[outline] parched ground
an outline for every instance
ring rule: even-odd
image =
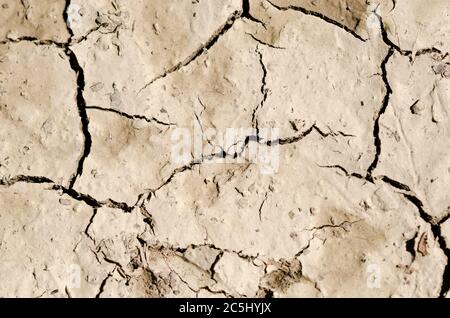
[[[450,297],[450,20],[449,0],[99,0],[0,0],[0,297]],[[191,138],[199,130],[202,152],[188,151],[184,161],[174,156],[175,136]],[[232,129],[247,129],[236,143],[225,149],[216,134]],[[272,171],[261,170],[261,163],[245,157],[255,148],[276,161]],[[279,132],[274,138],[264,135],[269,129]]]

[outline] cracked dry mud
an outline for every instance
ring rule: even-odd
[[[183,0],[177,1],[155,0],[0,0],[0,297],[446,297],[450,295],[450,124],[450,2],[446,0],[335,0]],[[220,150],[209,140],[212,152],[203,157],[191,156],[189,164],[177,165],[172,159],[173,134],[180,128],[191,129],[196,122],[202,129],[254,128],[234,149]],[[256,142],[261,149],[278,147],[279,167],[275,173],[263,174],[255,163],[216,163],[215,156],[239,157]],[[280,137],[269,142],[259,134],[266,128],[278,128]]]

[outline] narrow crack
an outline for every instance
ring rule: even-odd
[[[113,30],[104,32],[100,31],[101,28],[106,27],[109,25],[106,23],[98,23],[97,26],[94,27],[89,30],[86,34],[82,35],[77,38],[73,37],[72,36],[67,44],[68,47],[78,44],[79,44],[87,40],[92,33],[98,32],[103,35],[112,34],[116,33],[118,30],[122,25],[123,24],[118,24]]]
[[[311,237],[308,241],[306,245],[300,250],[295,254],[295,258],[299,257],[300,256],[306,251],[310,248],[312,242],[316,237],[316,233],[314,232]]]
[[[66,285],[64,290],[67,296],[67,298],[73,298],[68,287]]]
[[[318,131],[317,126],[316,128],[315,124],[311,126],[306,130],[299,134],[295,136],[283,138],[279,138],[274,140],[270,140],[265,143],[269,146],[276,145],[281,145],[292,144],[297,142],[301,140],[310,134],[314,131]]]
[[[96,295],[95,298],[100,298],[101,295],[104,291],[104,289],[108,280],[112,277],[112,273],[108,273],[108,274],[103,280],[100,285],[99,290]]]
[[[290,10],[300,12],[306,15],[313,16],[318,18],[330,24],[332,24],[336,26],[350,34],[357,39],[363,42],[365,42],[368,40],[363,38],[353,30],[339,22],[332,19],[318,12],[309,10],[305,8],[298,6],[293,5],[289,5],[286,7],[279,6],[273,3],[269,0],[267,0],[267,2],[277,9],[281,11],[288,11]]]
[[[87,194],[80,193],[72,188],[65,187],[61,185],[56,183],[52,180],[48,178],[39,176],[31,176],[19,175],[9,178],[4,178],[0,179],[0,185],[9,187],[14,185],[18,183],[39,184],[48,184],[51,186],[48,190],[59,191],[77,201],[83,202],[89,206],[93,208],[109,207],[110,208],[119,209],[127,213],[133,212],[134,206],[130,206],[123,202],[119,202],[112,199],[108,199],[104,201],[98,200]]]
[[[262,75],[260,90],[262,97],[262,98],[259,104],[253,109],[252,116],[252,122],[253,126],[256,130],[257,138],[258,141],[259,139],[259,126],[257,117],[257,113],[259,109],[263,107],[267,99],[269,90],[267,88],[267,69],[263,61],[263,57],[261,52],[259,50],[257,46],[255,50],[259,58],[259,63],[263,74]]]
[[[358,173],[351,172],[353,173],[348,172],[345,168],[339,165],[320,165],[318,164],[316,165],[322,168],[328,168],[335,169],[339,170],[345,174],[345,176],[349,177],[353,177],[366,180],[366,179],[364,176]],[[372,181],[368,180],[366,181],[373,183]]]
[[[89,222],[84,231],[84,233],[87,237],[93,241],[94,241],[94,238],[91,237],[89,233],[89,230],[91,226],[93,223],[94,219],[97,214],[98,210],[99,209],[95,208],[93,209],[93,213],[90,219],[89,218]]]
[[[4,178],[0,179],[0,185],[9,187],[17,183],[31,183],[36,184],[53,183],[53,181],[48,178],[39,176],[32,176],[18,175],[11,178]]]
[[[67,30],[70,35],[70,37],[64,51],[69,59],[70,67],[76,75],[77,80],[76,81],[77,86],[76,101],[80,118],[81,120],[82,132],[84,136],[84,145],[81,157],[79,159],[77,169],[75,173],[69,181],[69,189],[72,189],[78,177],[82,175],[84,163],[90,153],[92,145],[92,139],[89,130],[89,119],[86,110],[86,102],[83,95],[85,87],[85,78],[84,71],[80,64],[76,55],[69,47],[68,44],[72,41],[74,33],[70,26],[68,14],[68,9],[71,3],[71,0],[66,0],[63,17]]]
[[[221,290],[215,291],[210,288],[212,287],[206,286],[199,288],[199,292],[201,290],[205,290],[213,294],[222,295],[226,297],[227,298],[232,298],[234,297],[227,292],[223,290]]]
[[[29,15],[30,5],[27,0],[20,0],[20,2],[24,10],[23,9],[25,19],[28,20],[30,19]]]
[[[190,163],[184,166],[175,169],[171,174],[161,185],[154,189],[149,191],[147,198],[148,199],[158,191],[167,185],[174,179],[177,174],[190,170],[195,166],[200,164],[201,162],[197,161],[199,160],[195,160]]]
[[[223,251],[220,251],[211,265],[209,271],[210,271],[211,279],[214,279],[212,280],[216,281],[215,276],[215,267],[222,257],[223,257],[224,253]]]
[[[177,71],[187,66],[196,60],[201,56],[210,50],[227,31],[231,29],[234,24],[242,15],[242,11],[235,11],[219,29],[203,44],[198,48],[190,55],[186,58],[170,68],[166,70],[161,74],[157,76],[140,89],[137,94],[138,95],[154,83],[159,80],[164,78]]]
[[[381,180],[386,183],[390,185],[395,188],[409,192],[411,192],[411,191],[410,187],[389,177],[385,176],[380,176]]]
[[[197,295],[199,293],[200,289],[196,290],[195,288],[191,287],[189,283],[176,271],[172,268],[167,260],[166,259],[166,264],[170,271],[175,274],[182,283],[187,286],[187,288],[191,290],[191,291]]]
[[[55,184],[52,189],[55,190],[59,190],[66,194],[77,201],[81,201],[94,208],[107,207],[115,209],[120,209],[126,213],[130,213],[134,210],[134,206],[130,206],[124,202],[119,202],[109,198],[109,199],[102,201],[96,199],[89,195],[81,193],[76,191],[72,188],[66,188]]]
[[[376,150],[374,159],[370,165],[367,170],[367,175],[369,179],[372,177],[372,173],[377,166],[379,162],[379,158],[381,154],[381,146],[380,127],[380,123],[381,117],[385,112],[389,104],[391,96],[393,92],[388,79],[387,69],[387,65],[390,59],[393,55],[395,51],[392,47],[390,47],[387,54],[383,60],[381,64],[382,78],[386,89],[386,93],[383,99],[382,105],[378,113],[374,123],[373,133],[374,143]]]
[[[0,40],[0,45],[5,45],[11,43],[15,43],[28,42],[33,44],[37,46],[54,46],[61,49],[65,49],[68,47],[68,43],[64,42],[59,42],[51,40],[42,40],[35,37],[29,36],[20,36],[22,37],[14,38],[15,39],[9,38],[5,40],[1,41]]]
[[[65,52],[69,58],[70,66],[77,76],[77,91],[76,98],[78,110],[81,121],[82,130],[84,137],[84,148],[81,156],[78,162],[77,172],[73,175],[69,183],[69,188],[73,188],[78,177],[82,175],[84,163],[86,159],[89,155],[91,150],[92,144],[92,139],[91,135],[89,131],[89,120],[86,109],[86,103],[84,99],[83,94],[85,86],[85,82],[84,71],[80,65],[78,60],[74,52],[68,48],[67,48]]]
[[[308,232],[312,231],[316,231],[321,230],[327,228],[338,228],[342,229],[346,232],[348,232],[348,229],[345,228],[346,225],[352,225],[358,222],[360,222],[360,220],[356,220],[358,221],[344,221],[339,224],[326,224],[319,226],[305,229],[305,231],[309,231]]]
[[[339,131],[340,132],[335,132],[330,129],[330,131],[329,132],[325,132],[320,129],[315,122],[312,126],[311,126],[306,130],[295,136],[283,138],[279,138],[274,140],[270,140],[266,142],[263,142],[268,146],[279,145],[283,145],[295,143],[301,140],[313,132],[315,132],[319,134],[323,138],[339,136],[346,137],[353,137],[353,135],[344,133]]]
[[[142,115],[132,115],[125,112],[110,108],[105,108],[98,106],[87,106],[85,107],[88,111],[89,109],[94,110],[96,110],[113,113],[132,120],[143,120],[149,123],[156,123],[160,125],[169,126],[173,126],[177,124],[173,123],[164,122],[154,117],[150,118]]]
[[[266,192],[263,200],[262,201],[258,210],[259,218],[260,221],[262,221],[262,210],[268,198],[268,192]]]
[[[274,49],[286,49],[285,47],[281,47],[273,45],[269,43],[265,42],[258,38],[254,35],[248,32],[245,33],[250,36],[253,40],[262,45],[267,46]]]
[[[11,43],[16,44],[24,42],[28,42],[33,44],[37,46],[53,46],[57,48],[65,50],[77,44],[79,44],[88,39],[88,38],[93,32],[101,31],[99,30],[107,24],[100,24],[90,30],[85,34],[77,38],[71,38],[66,42],[62,42],[46,39],[40,39],[36,37],[32,36],[22,36],[15,38],[8,38],[4,40],[0,41],[0,45],[5,45]],[[115,30],[110,32],[102,32],[102,34],[109,34],[117,32]]]

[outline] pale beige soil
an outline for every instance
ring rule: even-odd
[[[450,33],[450,2],[446,0],[222,0],[0,0],[0,297],[446,297],[450,287]],[[222,149],[211,137],[209,156],[223,151],[241,162],[213,162],[214,157],[189,153],[189,162],[182,164],[173,160],[174,135],[182,127],[191,133],[196,125],[202,129],[253,128],[253,132],[228,149]],[[258,164],[242,158],[255,143],[278,159],[277,171],[263,174]],[[280,136],[268,142],[261,136],[267,128],[277,128]]]

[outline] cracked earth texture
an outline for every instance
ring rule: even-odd
[[[450,285],[450,118],[450,2],[446,0],[178,0],[0,0],[0,297],[449,297]],[[242,140],[242,150],[256,142],[263,148],[279,146],[279,168],[274,174],[262,174],[254,163],[237,164],[208,162],[214,154],[177,166],[171,162],[172,133],[179,128],[192,126],[195,120],[204,128],[254,128],[256,133]],[[279,138],[268,142],[258,136],[261,129],[279,128]],[[239,156],[238,151],[225,156]]]

